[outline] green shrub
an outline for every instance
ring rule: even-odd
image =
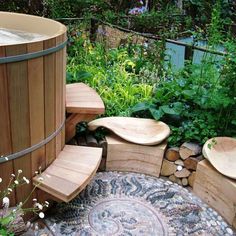
[[[106,50],[103,45],[98,43],[92,44],[88,41],[80,37],[75,39],[74,44],[69,49],[68,71],[67,82],[71,83],[80,81],[85,82],[98,91],[104,102],[106,107],[106,116],[130,116],[131,114],[130,110],[136,103],[151,100],[152,98],[153,85],[141,79],[141,75],[139,73],[144,66],[147,65],[152,66],[148,63],[148,59],[143,56],[143,50],[138,46],[131,46]]]
[[[215,136],[232,136],[236,135],[236,105],[235,101],[236,87],[234,72],[236,68],[235,59],[231,53],[231,56],[227,56],[223,61],[221,67],[217,66],[215,61],[207,60],[199,65],[190,64],[181,71],[177,73],[172,77],[160,82],[157,86],[153,102],[142,103],[137,105],[133,108],[133,112],[137,114],[146,111],[146,115],[154,117],[157,120],[162,120],[166,122],[171,126],[172,134],[169,140],[172,145],[177,145],[184,141],[197,141],[202,144],[208,139]]]

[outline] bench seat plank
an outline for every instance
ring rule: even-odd
[[[102,148],[82,147],[78,146],[66,145],[59,155],[57,159],[44,171],[33,179],[34,184],[37,185],[39,184],[38,188],[44,191],[58,199],[65,202],[68,202],[78,195],[80,191],[84,189],[96,172],[101,160],[102,152]],[[39,177],[42,177],[43,179],[42,183],[40,183]]]
[[[103,114],[105,110],[105,108],[104,104],[102,100],[95,90],[83,83],[76,83],[72,84],[67,84],[66,87],[66,111],[69,113],[90,114],[95,114],[100,115],[98,114]]]

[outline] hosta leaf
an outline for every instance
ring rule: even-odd
[[[150,108],[152,109],[149,109],[152,115],[155,120],[160,120],[164,114],[164,112],[162,110],[158,109]]]

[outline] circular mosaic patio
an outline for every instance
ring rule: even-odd
[[[236,235],[232,228],[227,224],[217,212],[210,208],[186,189],[178,185],[165,180],[140,174],[130,173],[104,172],[97,174],[84,191],[76,198],[68,204],[63,203],[59,204],[52,210],[50,215],[45,220],[46,224],[56,235],[85,236],[137,236],[192,235],[207,235],[218,236]]]

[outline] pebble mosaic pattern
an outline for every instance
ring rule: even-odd
[[[148,236],[164,236],[168,235],[173,236],[195,235],[220,236],[228,236],[232,235],[236,236],[236,232],[227,224],[217,212],[210,208],[186,189],[174,183],[162,179],[135,173],[105,172],[97,173],[97,174],[87,187],[79,196],[69,203],[62,203],[57,205],[45,221],[47,225],[55,235],[68,235],[73,236],[77,235],[84,236]]]

